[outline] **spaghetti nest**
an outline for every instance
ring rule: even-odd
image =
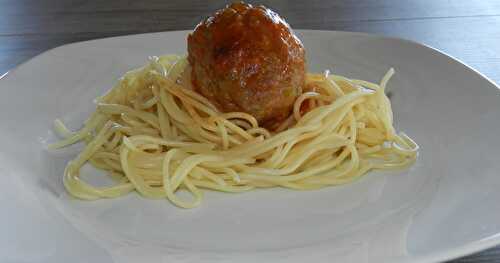
[[[198,206],[203,198],[202,188],[226,192],[242,192],[257,188],[278,186],[292,189],[307,190],[348,183],[359,178],[370,170],[404,167],[412,163],[416,158],[418,146],[404,133],[397,134],[392,124],[393,116],[389,100],[383,91],[394,70],[390,70],[378,84],[343,77],[331,74],[307,74],[306,88],[294,103],[293,114],[273,132],[259,126],[255,118],[248,114],[240,112],[222,113],[205,98],[192,90],[187,61],[181,56],[169,55],[150,58],[150,63],[142,68],[126,73],[108,93],[97,99],[97,109],[78,132],[71,132],[59,120],[55,120],[55,129],[64,139],[50,148],[60,148],[83,140],[86,145],[76,158],[67,165],[64,175],[64,184],[68,192],[75,197],[89,200],[118,197],[135,190],[146,198],[166,198],[179,207],[190,208]],[[113,187],[95,187],[79,179],[79,170],[87,162],[107,172],[117,182]],[[192,198],[182,198],[178,193],[181,189],[192,193]]]

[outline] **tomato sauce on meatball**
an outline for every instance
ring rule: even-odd
[[[274,127],[289,116],[296,98],[302,91],[305,81],[305,53],[302,43],[295,35],[288,24],[275,12],[262,6],[254,7],[250,4],[240,3],[233,3],[215,13],[198,24],[195,29],[188,37],[188,60],[191,66],[192,83],[195,90],[207,98],[223,112],[241,111],[251,114],[258,120],[260,125],[269,128]]]

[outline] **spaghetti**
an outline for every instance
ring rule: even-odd
[[[179,207],[192,208],[200,205],[203,198],[202,188],[226,192],[242,192],[264,187],[282,187],[301,190],[315,189],[352,182],[373,169],[389,169],[409,166],[416,158],[418,145],[404,133],[397,134],[393,126],[393,115],[390,104],[384,90],[394,72],[391,68],[378,84],[331,74],[306,74],[306,88],[294,103],[293,114],[273,132],[259,126],[255,118],[248,114],[240,112],[222,113],[208,100],[192,90],[187,60],[183,57],[172,55],[152,57],[148,65],[125,74],[107,94],[97,99],[97,108],[78,132],[70,132],[59,119],[55,121],[55,129],[64,139],[49,147],[59,148],[83,141],[86,145],[76,158],[68,163],[64,173],[64,185],[69,193],[78,198],[88,200],[119,197],[135,190],[144,197],[157,199],[166,198]],[[117,184],[110,187],[95,187],[83,181],[79,176],[80,168],[87,162],[100,169],[107,171]],[[193,198],[181,198],[178,193],[182,189],[192,194]]]

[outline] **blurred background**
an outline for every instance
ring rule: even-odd
[[[298,1],[271,0],[267,1],[248,1],[255,4],[263,4],[272,8],[283,16],[293,28],[304,29],[359,31],[401,37],[418,41],[442,50],[464,61],[498,82],[500,78],[500,27],[500,1],[496,0],[467,1],[461,0],[360,0],[356,1],[342,0],[327,1],[323,0]],[[172,30],[191,29],[205,16],[214,10],[223,7],[228,1],[150,0],[145,1],[115,0],[106,1],[66,0],[0,0],[0,72],[5,72],[22,62],[48,49],[72,42],[112,36]]]
[[[342,0],[327,1],[323,0],[270,1],[247,1],[253,4],[263,4],[275,10],[284,17],[293,28],[300,29],[335,30],[365,32],[405,38],[421,42],[441,50],[467,63],[498,83],[500,82],[500,0],[414,0],[360,0],[356,1]],[[84,0],[0,0],[0,76],[17,65],[46,50],[68,43],[106,37],[151,32],[192,29],[201,19],[215,10],[224,7],[229,1],[149,0],[145,1],[133,0],[88,1]],[[453,262],[500,262],[500,248],[496,248]]]

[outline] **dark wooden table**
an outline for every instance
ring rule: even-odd
[[[498,83],[500,82],[500,0],[494,0],[372,0],[360,0],[356,1],[342,0],[303,0],[293,1],[277,0],[275,1],[251,1],[264,4],[278,11],[294,28],[354,31],[368,32],[411,39],[427,44],[444,51],[472,66]],[[225,1],[153,0],[145,1],[131,0],[95,1],[75,0],[0,0],[0,75],[19,64],[44,51],[67,43],[105,37],[148,32],[190,29],[203,17],[216,9],[224,6]],[[500,262],[500,247],[498,247],[454,261],[452,262]]]

